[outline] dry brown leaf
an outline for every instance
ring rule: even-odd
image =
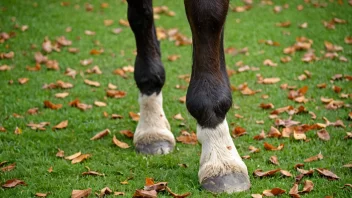
[[[82,154],[72,160],[71,163],[72,164],[74,164],[82,162],[84,160],[89,158],[90,157],[92,156],[89,154]]]
[[[236,126],[232,132],[232,136],[234,137],[238,137],[246,134],[247,132],[245,131],[247,130],[239,126]]]
[[[45,108],[49,108],[55,110],[62,108],[62,104],[55,104],[47,100],[44,101],[44,106]]]
[[[25,124],[30,127],[32,128],[30,129],[37,130],[46,130],[45,126],[47,126],[51,124],[48,122],[42,122],[38,124],[33,123]]]
[[[186,102],[186,96],[183,96],[179,98],[179,102],[184,103]]]
[[[70,160],[72,160],[78,157],[83,153],[80,152],[78,152],[69,156],[65,157],[65,159]]]
[[[36,63],[36,65],[34,67],[26,66],[26,69],[29,71],[39,71],[41,69],[41,65],[38,63]]]
[[[278,150],[282,150],[284,148],[284,144],[280,144],[278,147],[274,147],[274,146],[266,142],[264,142],[264,148],[267,150],[272,150],[270,151]]]
[[[104,102],[99,101],[95,101],[94,104],[95,105],[99,107],[104,107],[108,105]]]
[[[73,190],[71,194],[71,198],[81,198],[88,197],[91,193],[92,189],[90,188],[82,190]]]
[[[17,135],[23,134],[22,133],[22,129],[16,126],[14,133]]]
[[[263,65],[274,67],[275,67],[279,64],[273,62],[272,60],[268,59],[267,59],[263,61]]]
[[[260,169],[258,169],[254,171],[253,174],[255,176],[260,177],[273,176],[275,173],[280,171],[280,169],[269,170],[269,171],[264,172]]]
[[[270,162],[276,165],[280,165],[279,164],[277,156],[271,156],[269,160]]]
[[[130,27],[129,22],[128,21],[124,19],[120,19],[119,22],[119,24],[126,27]]]
[[[32,108],[28,110],[27,113],[31,115],[34,115],[38,113],[39,108]]]
[[[264,196],[278,196],[285,193],[286,191],[282,189],[278,188],[274,188],[270,190],[264,190],[263,193]]]
[[[171,189],[167,186],[166,185],[166,189],[170,194],[173,198],[184,198],[189,196],[192,194],[189,192],[185,193],[180,195],[181,194],[177,194],[171,191]]]
[[[54,60],[48,60],[46,63],[46,65],[47,69],[52,70],[59,70],[60,69],[58,61]]]
[[[304,132],[300,131],[293,130],[293,136],[295,140],[306,140],[306,136]]]
[[[329,141],[330,140],[330,136],[328,132],[324,129],[323,129],[319,131],[318,130],[317,134],[320,139],[325,141]]]
[[[313,182],[309,180],[305,180],[303,190],[298,193],[308,193],[313,190],[314,186]]]
[[[129,138],[133,138],[134,134],[132,131],[128,130],[121,130],[120,133],[121,134]]]
[[[85,78],[84,83],[91,86],[98,87],[100,86],[100,83],[96,81],[93,81],[86,79]]]
[[[113,143],[117,146],[123,149],[126,149],[130,147],[127,143],[123,142],[118,140],[114,134],[113,139]]]
[[[108,89],[112,90],[117,89],[117,86],[111,83],[108,84]]]
[[[29,78],[19,78],[18,81],[21,85],[26,84],[29,80]]]
[[[47,197],[48,193],[36,193],[35,196],[38,197]]]
[[[70,94],[68,92],[65,92],[61,93],[56,93],[55,96],[57,98],[64,98],[68,96]]]
[[[1,186],[4,188],[12,188],[17,186],[18,185],[27,185],[23,180],[13,179],[9,180],[8,180]]]
[[[298,183],[294,183],[293,187],[290,189],[289,194],[290,196],[291,194],[291,197],[297,198],[295,197],[300,197],[300,195],[298,195]]]
[[[314,161],[321,160],[323,159],[323,155],[320,153],[319,154],[308,158],[303,161],[306,162],[310,162]]]
[[[190,133],[186,131],[181,131],[181,135],[175,139],[178,140],[176,141],[186,144],[190,144],[195,145],[199,142],[197,140],[197,136],[194,132]]]
[[[173,118],[177,120],[184,120],[184,119],[181,114],[182,113],[179,113],[173,116]]]
[[[0,71],[8,71],[12,69],[13,68],[7,65],[3,65],[1,66],[0,67]]]
[[[0,168],[1,171],[3,172],[10,171],[16,168],[16,163],[12,163],[14,164],[11,164],[7,166]]]
[[[140,118],[140,115],[136,113],[132,112],[129,112],[129,115],[132,120],[138,122]]]
[[[176,54],[172,54],[174,55],[169,55],[168,57],[168,61],[174,62],[174,61],[178,60],[181,56]]]
[[[319,174],[333,180],[335,179],[339,179],[339,177],[337,175],[330,171],[326,169],[322,168],[317,168],[314,170],[317,170]]]
[[[257,153],[261,150],[260,149],[255,147],[251,145],[247,148],[250,150],[250,153]]]
[[[83,176],[87,175],[98,176],[104,176],[104,174],[94,171],[88,170],[87,172],[83,172],[82,174]]]
[[[292,177],[292,175],[289,171],[285,170],[280,170],[280,173],[285,176],[288,177]]]
[[[109,134],[110,132],[110,130],[108,129],[106,129],[98,133],[89,140],[96,140],[101,138]]]
[[[137,189],[133,195],[133,198],[157,198],[157,191],[154,190],[148,191],[140,189]]]
[[[107,90],[106,93],[108,97],[117,98],[122,98],[126,96],[126,92],[118,90]]]
[[[53,130],[58,129],[62,129],[67,127],[68,125],[68,120],[64,120],[66,121],[63,121],[56,125],[52,128]]]
[[[86,66],[92,63],[93,61],[93,59],[83,59],[85,60],[81,60],[80,63],[82,66]]]
[[[280,131],[276,128],[272,126],[271,126],[270,130],[267,136],[268,137],[275,137],[273,138],[277,137],[275,138],[281,137],[281,135]]]
[[[119,195],[123,196],[126,194],[123,192],[114,192],[114,196],[121,196]]]
[[[64,156],[64,151],[58,148],[58,152],[56,153],[56,157],[58,157],[63,158]]]
[[[253,139],[257,140],[261,140],[265,138],[266,138],[266,136],[264,130],[262,130],[260,134],[253,137]]]

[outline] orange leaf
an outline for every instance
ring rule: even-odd
[[[73,159],[71,162],[73,164],[79,163],[88,158],[92,155],[89,154],[83,154]]]
[[[334,180],[335,179],[339,179],[339,177],[337,175],[330,171],[326,169],[320,168],[318,168],[314,170],[317,170],[320,175],[327,177],[330,179]]]
[[[166,186],[166,190],[170,193],[173,198],[184,198],[189,196],[192,194],[189,192],[185,193],[180,195],[173,192],[172,192],[170,188]]]
[[[91,190],[93,189],[89,188],[88,189],[80,190],[73,190],[71,194],[71,198],[82,198],[87,197],[91,194]]]
[[[60,157],[63,158],[64,156],[64,151],[60,149],[59,148],[57,154],[56,152],[56,157]]]
[[[280,144],[278,147],[274,147],[274,146],[266,142],[264,142],[264,148],[267,150],[273,150],[271,151],[278,150],[282,150],[284,148],[284,144]]]
[[[123,149],[126,149],[130,147],[127,143],[123,142],[118,140],[114,134],[113,139],[113,143],[117,146]]]
[[[16,163],[12,163],[14,164],[11,164],[7,166],[1,168],[0,170],[4,172],[9,171],[10,171],[16,168]]]
[[[292,177],[292,175],[289,171],[285,170],[280,170],[280,173],[285,176],[290,177]]]
[[[137,121],[138,122],[140,118],[140,115],[136,113],[132,112],[129,112],[129,115],[133,121]]]
[[[117,90],[107,90],[106,93],[108,97],[117,98],[122,98],[126,96],[126,92]]]
[[[106,129],[98,133],[89,140],[96,140],[101,138],[109,134],[110,132],[110,130],[108,129]]]
[[[157,198],[157,191],[153,190],[149,191],[138,189],[138,191],[137,189],[133,195],[134,198]]]
[[[81,152],[78,152],[74,154],[69,156],[65,157],[65,159],[70,160],[72,160],[76,158],[81,155]]]
[[[64,120],[66,121],[63,121],[56,125],[52,128],[53,130],[56,129],[62,129],[67,127],[68,125],[68,120]]]
[[[129,130],[122,130],[119,132],[129,138],[133,138],[134,134],[134,133]]]
[[[194,132],[190,133],[186,131],[181,131],[181,135],[175,139],[179,142],[181,142],[185,144],[189,144],[196,145],[198,143],[196,134]]]
[[[254,176],[260,177],[271,176],[275,174],[275,173],[280,171],[279,167],[278,169],[271,170],[264,172],[260,169],[255,170],[253,173]]]
[[[320,160],[324,159],[323,158],[323,156],[320,152],[318,155],[310,157],[304,160],[304,162],[310,162]]]
[[[54,104],[47,100],[45,100],[44,103],[44,107],[49,108],[55,110],[62,108],[62,104]]]
[[[35,196],[38,197],[45,197],[49,194],[47,193],[36,193]]]
[[[1,186],[4,188],[12,188],[17,186],[18,185],[27,185],[23,180],[13,179],[9,180],[8,180]]]
[[[278,188],[274,188],[270,190],[264,190],[263,193],[264,196],[277,196],[285,193],[286,191],[282,189]]]

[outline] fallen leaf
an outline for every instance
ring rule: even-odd
[[[184,198],[189,196],[192,194],[189,192],[185,193],[180,195],[181,194],[177,194],[171,191],[171,189],[167,186],[166,185],[166,189],[170,194],[173,198]]]
[[[16,168],[16,163],[12,163],[14,164],[11,164],[7,166],[1,168],[0,170],[3,172],[10,171]]]
[[[27,185],[23,180],[13,179],[9,180],[8,180],[1,186],[4,188],[12,188],[17,186],[18,185]]]
[[[266,142],[264,142],[264,148],[267,150],[272,150],[270,151],[278,150],[282,150],[284,148],[284,144],[280,144],[278,147],[274,147],[274,146]]]
[[[44,103],[44,107],[49,108],[55,110],[62,108],[62,104],[55,104],[47,100],[45,100]]]
[[[138,122],[140,118],[140,115],[136,113],[132,112],[129,112],[129,115],[132,120]]]
[[[72,160],[71,163],[72,164],[74,164],[79,163],[88,158],[92,156],[89,154],[83,154],[81,155],[80,155]]]
[[[273,176],[275,173],[280,171],[280,169],[269,170],[269,171],[264,172],[260,169],[258,169],[254,171],[253,174],[255,176],[260,177]]]
[[[237,126],[236,126],[232,132],[232,136],[234,137],[238,137],[243,135],[247,133],[245,129],[241,127]]]
[[[117,146],[123,149],[126,149],[130,147],[127,143],[123,142],[118,140],[114,134],[113,139],[113,143]]]
[[[261,150],[260,149],[255,147],[251,145],[247,148],[250,150],[250,153],[257,153]]]
[[[129,130],[121,130],[120,133],[129,138],[133,138],[134,137],[134,133]]]
[[[58,152],[56,153],[56,157],[60,157],[63,158],[64,156],[64,151],[58,148]]]
[[[324,129],[323,129],[319,131],[318,130],[317,134],[320,139],[325,141],[329,141],[330,140],[330,136],[328,132]]]
[[[169,61],[173,62],[177,60],[182,56],[174,54],[173,55],[169,55],[168,57],[168,61]]]
[[[122,98],[126,96],[126,92],[117,90],[107,90],[106,93],[108,97],[117,98]]]
[[[65,159],[70,160],[72,160],[78,157],[83,153],[80,152],[78,152],[69,156],[65,157]]]
[[[323,155],[320,153],[319,154],[308,158],[303,161],[306,162],[310,162],[314,161],[321,160],[323,159]]]
[[[157,191],[154,190],[148,191],[140,189],[137,189],[133,195],[133,198],[157,198]]]
[[[190,144],[195,145],[199,142],[197,140],[197,136],[194,132],[190,133],[186,131],[181,131],[181,135],[175,139],[178,140],[176,141],[186,144]]]
[[[106,129],[98,133],[89,140],[96,140],[101,138],[109,134],[110,132],[110,130],[108,129]]]
[[[68,96],[70,94],[68,92],[65,92],[61,93],[56,93],[55,96],[57,98],[64,98]]]
[[[14,133],[17,135],[23,134],[22,133],[22,129],[16,126]]]
[[[49,167],[48,171],[49,173],[53,172],[53,167],[51,167],[53,166]]]
[[[88,189],[80,190],[73,190],[71,194],[71,198],[82,198],[87,197],[91,194],[91,190],[93,189],[89,188]]]
[[[253,139],[257,140],[261,140],[265,138],[266,136],[264,130],[262,130],[260,134],[253,137]]]
[[[83,59],[85,60],[81,60],[80,63],[82,66],[86,66],[92,63],[93,61],[93,59]]]
[[[270,130],[268,133],[267,137],[272,137],[276,138],[281,137],[281,135],[280,131],[276,128],[272,126],[271,125]]]
[[[282,189],[278,188],[274,188],[270,190],[264,190],[263,193],[264,196],[277,196],[285,193],[286,191]]]
[[[35,196],[38,197],[47,197],[48,193],[36,193]]]
[[[86,79],[85,78],[84,83],[91,86],[98,87],[100,86],[100,83],[96,81],[93,81]]]
[[[179,100],[181,103],[185,103],[186,101],[186,96],[183,96],[179,98]]]
[[[293,187],[290,189],[289,194],[290,196],[291,194],[291,197],[297,198],[295,197],[300,197],[300,195],[298,193],[298,183],[294,183]]]
[[[99,101],[95,101],[94,104],[95,105],[99,107],[103,107],[107,106],[107,104],[103,102]]]
[[[21,85],[26,84],[29,80],[29,78],[19,78],[18,81]]]
[[[271,103],[266,103],[268,104],[262,103],[261,102],[260,107],[263,109],[270,109],[274,108],[274,105]]]
[[[62,129],[67,127],[68,125],[68,120],[64,120],[66,121],[63,121],[56,125],[52,128],[53,130],[58,129]]]
[[[285,170],[280,170],[280,173],[285,176],[288,177],[292,177],[292,175],[289,171]]]
[[[280,165],[279,164],[277,156],[271,156],[269,160],[270,160],[270,162],[276,165]]]
[[[309,180],[305,180],[303,190],[298,193],[308,193],[313,190],[314,186],[313,182]]]
[[[293,130],[293,135],[295,140],[306,140],[306,136],[304,132]]]
[[[172,117],[177,120],[184,120],[184,119],[180,113],[177,114]]]
[[[322,168],[317,168],[314,170],[317,170],[319,174],[333,180],[335,179],[339,179],[339,177],[337,175],[330,171],[326,169]]]

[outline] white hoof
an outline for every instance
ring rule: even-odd
[[[224,192],[230,193],[243,191],[250,188],[250,183],[247,168],[238,153],[231,137],[226,119],[215,128],[203,128],[198,125],[197,130],[197,137],[202,146],[202,150],[200,162],[200,169],[198,174],[200,183],[201,183],[202,187],[209,191],[217,193]]]
[[[140,118],[135,132],[133,141],[137,152],[144,154],[166,154],[172,151],[175,145],[175,138],[170,130],[170,126],[164,113],[162,106],[162,94],[161,91],[158,95],[155,93],[150,96],[140,94],[139,98],[140,110]]]

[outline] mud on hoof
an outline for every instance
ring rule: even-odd
[[[174,145],[168,141],[164,140],[160,141],[152,142],[148,144],[143,143],[137,144],[136,143],[135,148],[137,153],[149,155],[163,154],[167,154],[173,151],[174,147]]]
[[[220,176],[216,176],[205,179],[201,184],[202,188],[214,193],[220,193],[224,192],[229,193],[239,192],[247,190],[250,188],[250,182],[248,177],[249,176],[244,173],[231,173],[226,175]]]

